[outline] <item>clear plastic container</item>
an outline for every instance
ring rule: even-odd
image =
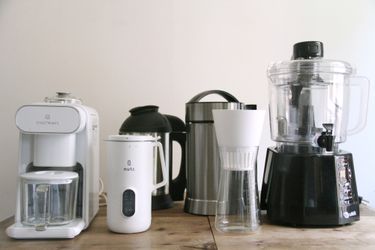
[[[244,148],[234,147],[220,147],[220,156],[222,160],[222,168],[220,176],[220,180],[215,221],[215,226],[217,230],[224,232],[231,232],[244,233],[253,231],[259,228],[260,220],[260,216],[258,192],[257,181],[257,172],[256,163],[258,147],[248,147]]]
[[[224,232],[245,233],[253,231],[259,227],[260,221],[260,216],[257,181],[257,154],[263,128],[265,110],[213,110],[215,131],[219,148],[221,164],[219,187],[217,198],[215,224],[215,228],[219,231]]]
[[[274,141],[280,142],[286,145],[296,143],[309,146],[317,146],[317,139],[325,130],[325,123],[333,127],[332,132],[335,144],[345,142],[347,133],[352,134],[361,130],[365,126],[367,111],[367,100],[366,91],[368,88],[368,82],[366,78],[352,77],[353,69],[348,63],[341,61],[326,60],[321,58],[307,59],[278,62],[270,65],[268,72],[270,92],[270,114],[271,136]],[[353,105],[355,100],[357,100],[359,112],[351,115],[358,115],[356,124],[352,128],[348,130],[349,113],[349,105]],[[356,99],[352,99],[351,92],[355,92],[354,88],[360,89],[360,97]]]
[[[28,226],[34,226],[36,230],[41,231],[46,230],[47,226],[56,226],[68,224],[75,219],[77,194],[78,174],[74,172],[62,171],[38,171],[34,172],[29,172],[21,175],[21,184],[22,188],[21,193],[22,204],[21,211],[21,223]]]

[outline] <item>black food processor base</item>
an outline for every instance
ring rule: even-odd
[[[344,225],[359,220],[359,200],[356,185],[352,154],[345,152],[330,155],[314,154],[306,154],[280,153],[274,148],[268,148],[263,180],[261,195],[261,208],[267,210],[267,216],[272,223],[296,226],[331,226]]]

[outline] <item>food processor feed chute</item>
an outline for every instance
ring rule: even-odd
[[[310,74],[299,74],[296,78],[296,82],[290,84],[291,97],[289,101],[293,111],[291,119],[292,123],[297,124],[294,128],[297,135],[308,140],[313,134],[316,129],[315,125],[314,114],[314,110],[312,105],[311,94],[311,90],[308,88],[313,84],[314,80],[318,82],[323,80],[318,75]],[[322,58],[324,54],[323,49],[323,44],[320,42],[302,42],[294,45],[293,48],[293,53],[292,60],[318,59]]]

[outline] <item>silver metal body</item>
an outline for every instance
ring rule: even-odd
[[[185,202],[185,211],[189,213],[201,215],[215,215],[220,173],[220,164],[219,151],[213,122],[212,109],[230,109],[234,110],[243,108],[244,104],[237,102],[191,102],[186,104],[187,145],[187,190]]]

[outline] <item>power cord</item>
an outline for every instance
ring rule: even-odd
[[[104,191],[104,183],[100,177],[99,180],[100,187],[99,194],[99,204],[100,208],[102,206],[106,206],[107,204],[107,196],[105,192]]]

